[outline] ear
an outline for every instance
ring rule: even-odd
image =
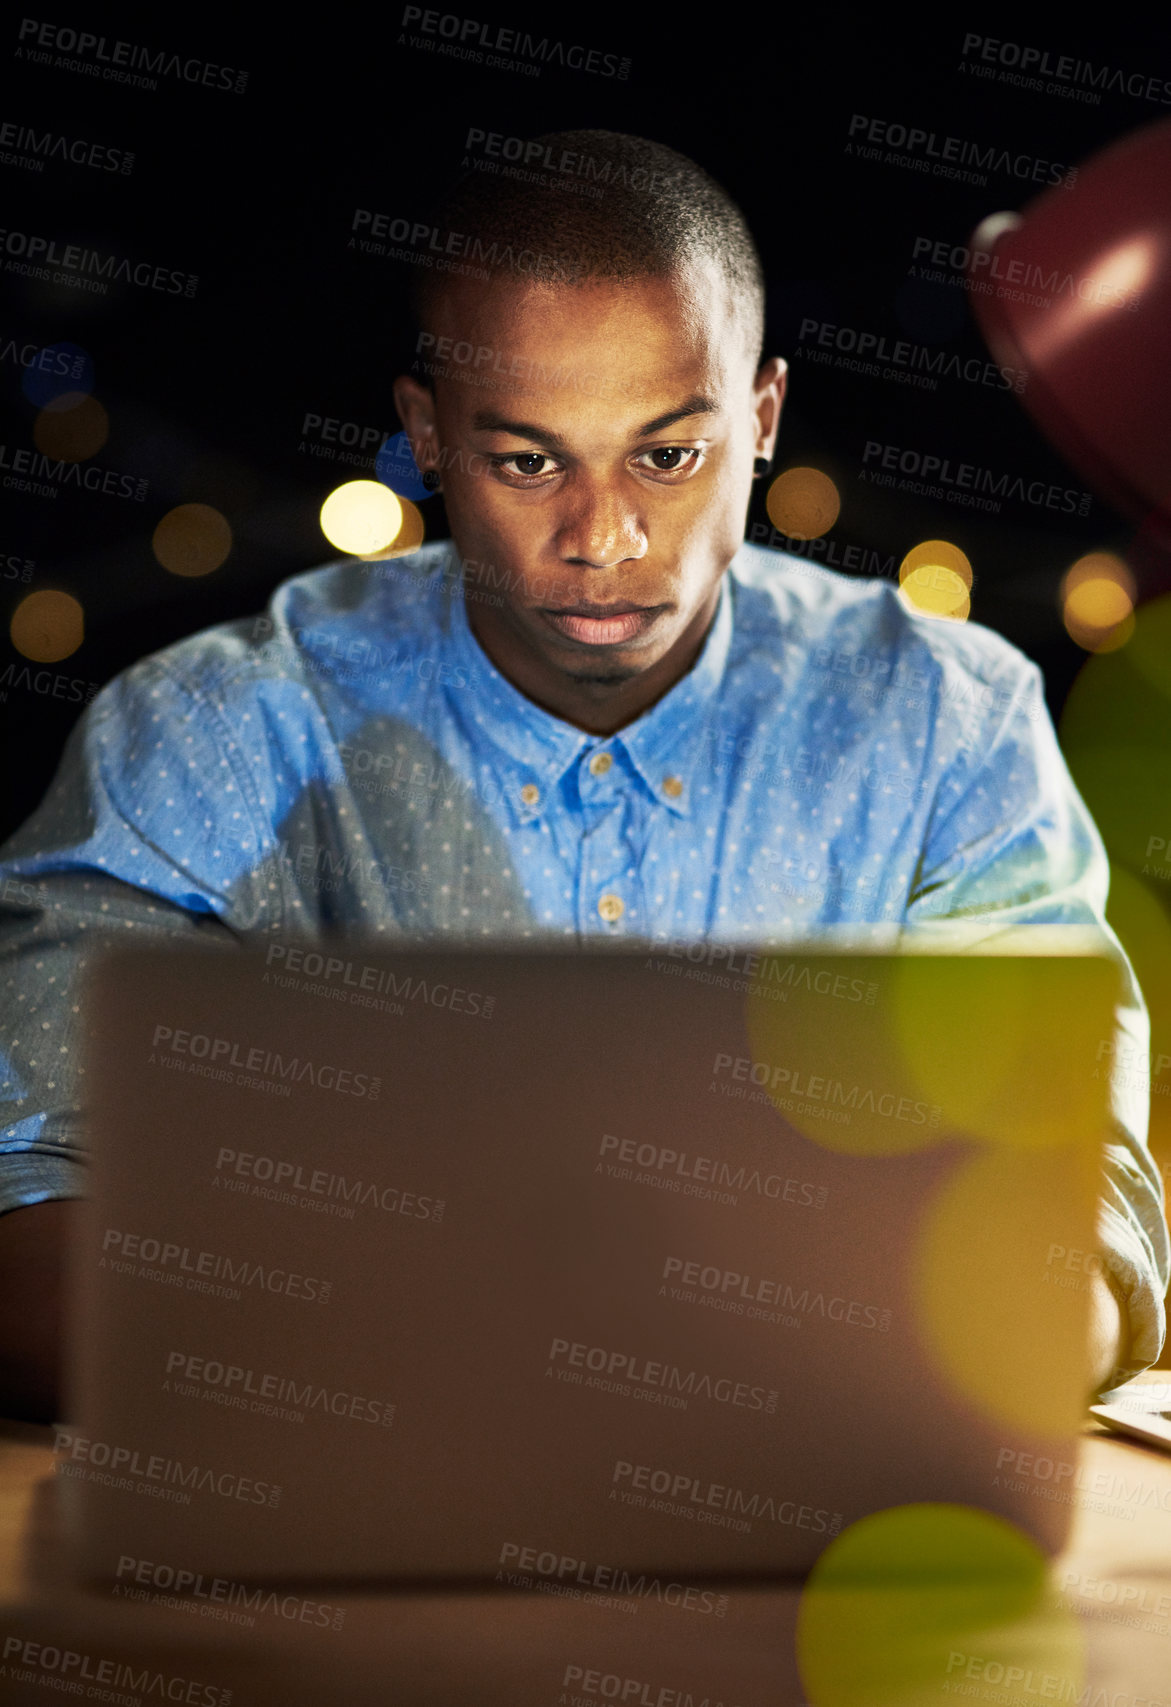
[[[754,411],[756,430],[756,455],[765,457],[771,463],[774,454],[787,382],[787,364],[781,357],[773,357],[763,363],[757,372],[753,389]]]
[[[395,379],[392,390],[396,409],[420,471],[438,466],[440,456],[435,414],[435,399],[432,391],[407,374]]]

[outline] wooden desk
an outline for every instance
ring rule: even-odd
[[[645,1599],[614,1609],[563,1596],[508,1591],[370,1594],[306,1588],[281,1611],[226,1609],[249,1624],[209,1615],[207,1598],[183,1609],[76,1587],[70,1578],[58,1527],[49,1429],[0,1422],[0,1703],[48,1707],[52,1701],[190,1701],[213,1707],[407,1707],[472,1702],[478,1707],[704,1707],[795,1707],[806,1701],[793,1649],[801,1585],[785,1583],[732,1589],[722,1616]],[[1082,1443],[1081,1484],[1071,1542],[1050,1573],[1085,1640],[1085,1685],[1065,1695],[1027,1631],[1021,1638],[1024,1677],[1008,1690],[972,1640],[931,1683],[883,1691],[877,1684],[813,1707],[919,1707],[919,1703],[1080,1701],[1082,1707],[1171,1707],[1171,1456],[1089,1425]]]

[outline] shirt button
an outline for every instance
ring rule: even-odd
[[[682,781],[678,776],[669,775],[663,779],[662,789],[665,794],[672,799],[677,799],[682,795],[684,786]]]
[[[601,751],[594,754],[589,763],[589,771],[596,777],[604,776],[611,769],[613,762],[612,754],[608,751]]]
[[[625,907],[621,898],[617,895],[608,893],[601,896],[597,905],[598,914],[607,922],[616,922],[621,919],[625,911]]]
[[[520,791],[520,797],[525,806],[535,806],[540,798],[540,791],[537,785],[530,783],[523,786]]]

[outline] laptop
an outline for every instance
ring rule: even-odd
[[[272,943],[239,949],[115,949],[93,965],[85,994],[91,1187],[76,1255],[68,1419],[55,1429],[55,1469],[78,1566],[106,1581],[147,1560],[179,1591],[199,1573],[241,1581],[498,1582],[601,1595],[633,1582],[805,1574],[836,1534],[870,1513],[910,1502],[960,1502],[1004,1517],[1052,1554],[1069,1529],[1077,1433],[1085,1417],[1088,1284],[1069,1284],[1068,1251],[1091,1251],[1118,967],[1093,933],[1033,927],[917,946],[644,944],[582,953]]]

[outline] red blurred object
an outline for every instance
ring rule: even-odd
[[[971,292],[975,316],[993,357],[1001,366],[1027,370],[1022,402],[1048,438],[1104,498],[1167,547],[1171,545],[1171,118],[1128,135],[1082,164],[1072,185],[1052,187],[1017,214],[992,215],[970,239],[969,276],[981,286]]]

